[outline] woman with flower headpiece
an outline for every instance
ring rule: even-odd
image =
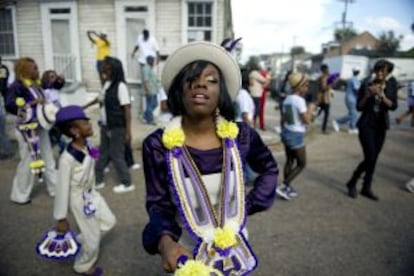
[[[19,147],[19,151],[21,159],[16,170],[16,174],[13,181],[11,196],[11,201],[20,204],[25,204],[30,203],[30,195],[34,184],[35,176],[31,171],[35,171],[44,170],[45,178],[49,195],[54,197],[56,180],[57,174],[56,175],[55,162],[52,153],[48,132],[39,122],[40,115],[39,112],[45,110],[41,108],[45,103],[45,97],[40,84],[38,67],[35,61],[28,57],[17,59],[15,66],[15,73],[16,79],[10,86],[7,94],[6,103],[6,109],[11,113],[19,117],[16,135]],[[42,159],[35,159],[40,156]]]
[[[175,275],[208,275],[244,275],[254,270],[257,265],[257,260],[247,239],[246,217],[269,208],[274,201],[278,172],[277,165],[271,153],[255,130],[245,123],[234,123],[233,103],[240,88],[241,79],[240,70],[236,62],[226,50],[218,45],[207,42],[193,42],[180,48],[170,55],[163,69],[162,80],[163,87],[168,94],[168,106],[174,117],[164,129],[158,129],[147,137],[143,143],[143,157],[146,186],[146,208],[149,215],[149,221],[143,232],[143,246],[149,254],[161,254],[163,267],[166,272],[175,272]],[[258,175],[250,192],[245,191],[243,168],[247,163]]]

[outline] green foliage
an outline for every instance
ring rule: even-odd
[[[394,32],[391,30],[387,32],[382,32],[379,37],[379,45],[378,50],[382,55],[389,56],[394,56],[397,52],[400,47],[401,40],[403,39],[403,35],[396,36]]]
[[[297,55],[305,53],[305,48],[302,46],[293,46],[290,51],[290,53],[293,57],[293,55]]]
[[[345,27],[347,28],[339,28],[335,29],[334,33],[334,37],[335,41],[340,42],[347,40],[356,36],[357,36],[357,34],[356,30],[350,27]]]

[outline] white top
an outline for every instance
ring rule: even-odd
[[[261,97],[263,92],[263,87],[262,82],[263,84],[266,80],[257,70],[253,70],[249,75],[249,80],[250,82],[249,89],[252,97]]]
[[[138,51],[139,51],[138,55],[138,59],[137,59],[140,64],[146,64],[146,57],[150,55],[154,57],[154,58],[157,57],[157,51],[159,51],[159,47],[157,42],[155,38],[151,36],[146,40],[148,41],[144,41],[143,36],[144,35],[140,34],[137,39],[136,46],[137,46],[139,47]]]
[[[245,89],[241,89],[238,94],[236,100],[237,105],[238,107],[238,111],[236,115],[236,121],[238,122],[242,122],[243,120],[243,113],[247,113],[249,121],[253,121],[254,114],[255,110],[255,106],[253,100],[251,96]]]
[[[300,114],[307,112],[307,108],[306,103],[303,97],[294,94],[287,96],[283,104],[284,127],[290,131],[299,132],[305,132],[306,128],[300,116]]]
[[[49,89],[44,89],[44,93],[45,95],[46,101],[54,104],[58,107],[61,107],[60,99],[59,94],[59,90],[52,88],[47,88]]]
[[[172,115],[169,111],[160,111],[159,118],[158,118],[160,122],[165,123],[169,122],[173,116]],[[163,101],[167,100],[167,95],[164,89],[161,87],[158,92],[157,96],[158,98],[159,106],[162,106],[159,104]]]
[[[127,87],[125,83],[121,82],[120,81],[118,88],[118,99],[121,106],[129,105],[131,103],[130,94]],[[106,81],[102,89],[101,94],[99,99],[103,104],[101,105],[100,120],[103,125],[106,125],[107,123],[106,115],[106,111],[104,102],[106,90],[110,87],[111,82],[110,81]]]

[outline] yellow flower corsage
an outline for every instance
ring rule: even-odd
[[[237,137],[239,130],[236,123],[224,120],[221,120],[218,125],[217,128],[217,134],[220,138],[224,139],[225,138],[235,139]]]
[[[215,231],[214,238],[214,246],[219,249],[224,250],[234,246],[237,244],[236,236],[234,232],[230,227],[226,226],[222,227],[224,228],[217,227]]]
[[[174,129],[170,129],[165,131],[162,137],[162,141],[165,147],[170,150],[176,147],[182,147],[184,144],[185,139],[185,135],[182,129],[180,128],[176,128]]]
[[[211,276],[211,273],[216,276],[220,276],[224,275],[221,272],[214,268],[206,265],[201,261],[197,260],[187,260],[184,265],[181,266],[175,271],[174,276]]]

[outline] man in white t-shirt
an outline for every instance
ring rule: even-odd
[[[159,47],[155,37],[151,36],[148,30],[144,29],[140,35],[138,36],[136,44],[134,49],[132,53],[132,57],[134,57],[137,50],[138,51],[139,50],[138,57],[137,59],[140,67],[141,73],[143,68],[146,63],[146,58],[147,56],[151,56],[156,57],[155,64],[159,64],[158,63],[160,59]]]

